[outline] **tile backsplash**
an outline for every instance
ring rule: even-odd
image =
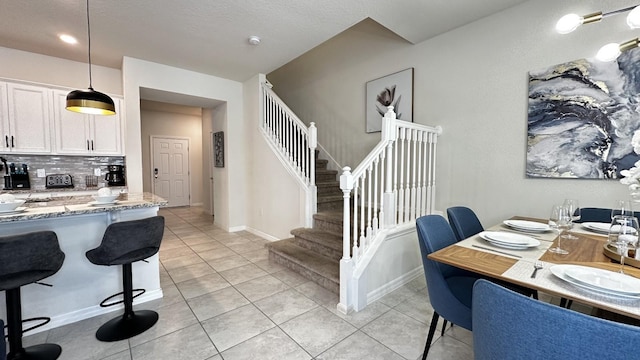
[[[46,175],[57,174],[70,174],[73,178],[74,189],[79,190],[94,189],[106,186],[105,176],[108,165],[125,165],[125,157],[119,156],[71,156],[49,155],[26,155],[0,154],[6,159],[8,164],[13,163],[18,167],[22,164],[27,164],[28,166],[31,191],[41,191],[46,190],[44,177],[41,178],[37,177],[37,169],[44,169]],[[97,187],[87,186],[87,176],[93,176],[96,168],[100,168],[102,175],[97,177]],[[6,175],[3,169],[0,175]]]

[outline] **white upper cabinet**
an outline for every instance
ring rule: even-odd
[[[65,109],[67,91],[53,90],[55,129],[55,150],[56,154],[79,155],[122,155],[121,113],[121,100],[116,98],[114,100],[116,115],[112,116],[91,115],[72,112]]]
[[[7,152],[38,154],[50,154],[52,150],[51,143],[51,123],[50,119],[51,107],[50,89],[42,87],[17,83],[0,83],[0,109],[2,145],[0,150]],[[2,108],[6,105],[6,112]],[[6,96],[1,92],[6,91]]]

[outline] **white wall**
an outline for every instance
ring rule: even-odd
[[[128,187],[134,192],[143,190],[140,112],[140,95],[139,91],[141,87],[175,93],[218,100],[226,102],[226,117],[220,126],[225,132],[225,152],[226,160],[225,167],[219,171],[229,186],[214,195],[216,200],[216,213],[215,222],[227,230],[245,226],[245,199],[246,163],[242,84],[234,81],[132,58],[126,57],[123,60],[123,83],[127,122],[126,153]]]
[[[150,149],[150,136],[180,137],[189,139],[190,201],[191,206],[204,205],[205,199],[203,195],[203,180],[208,173],[208,168],[203,168],[203,152],[208,148],[208,144],[203,144],[202,124],[203,122],[202,109],[191,107],[144,100],[141,103],[141,122],[143,167],[142,171],[143,181],[143,191],[152,193],[152,165],[153,161]],[[207,197],[206,202],[210,202]]]
[[[89,71],[88,64],[7,48],[0,47],[0,77],[15,79],[68,87],[76,89],[86,89],[89,85]],[[122,95],[122,74],[120,70],[93,65],[92,69],[93,85],[96,90],[107,94]]]
[[[259,130],[260,118],[260,82],[264,81],[264,75],[258,75],[244,82],[245,114],[247,121],[247,168],[247,223],[250,230],[272,240],[288,238],[292,229],[304,226],[304,211],[302,207],[304,196],[294,178],[288,173],[269,147]]]
[[[444,132],[438,143],[437,194],[436,207],[441,210],[453,205],[466,205],[475,209],[485,227],[514,215],[523,215],[546,218],[552,204],[569,197],[579,199],[582,205],[610,207],[614,198],[628,198],[626,187],[616,181],[553,179],[529,179],[525,177],[527,126],[528,71],[585,57],[593,57],[601,45],[614,41],[625,41],[638,36],[638,31],[627,30],[623,16],[609,18],[601,23],[584,26],[572,34],[563,36],[555,33],[554,26],[558,18],[567,13],[587,14],[601,9],[607,11],[633,5],[633,1],[567,1],[539,0],[529,2],[413,46],[385,30],[373,26],[368,21],[340,35],[267,76],[274,85],[274,89],[305,122],[316,122],[319,132],[319,141],[341,164],[355,167],[380,136],[364,133],[364,90],[366,81],[414,66],[414,121],[418,123],[443,126]]]

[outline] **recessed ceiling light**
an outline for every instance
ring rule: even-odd
[[[77,44],[78,42],[76,38],[70,35],[64,34],[60,35],[59,36],[60,40],[61,40],[66,43],[71,44]]]
[[[252,45],[258,45],[260,42],[261,41],[260,37],[256,36],[250,36],[248,40],[248,42]]]

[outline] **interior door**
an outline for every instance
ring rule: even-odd
[[[186,206],[190,205],[189,153],[189,139],[153,137],[152,142],[153,149],[152,174],[153,193],[167,200],[170,207],[177,206]]]

